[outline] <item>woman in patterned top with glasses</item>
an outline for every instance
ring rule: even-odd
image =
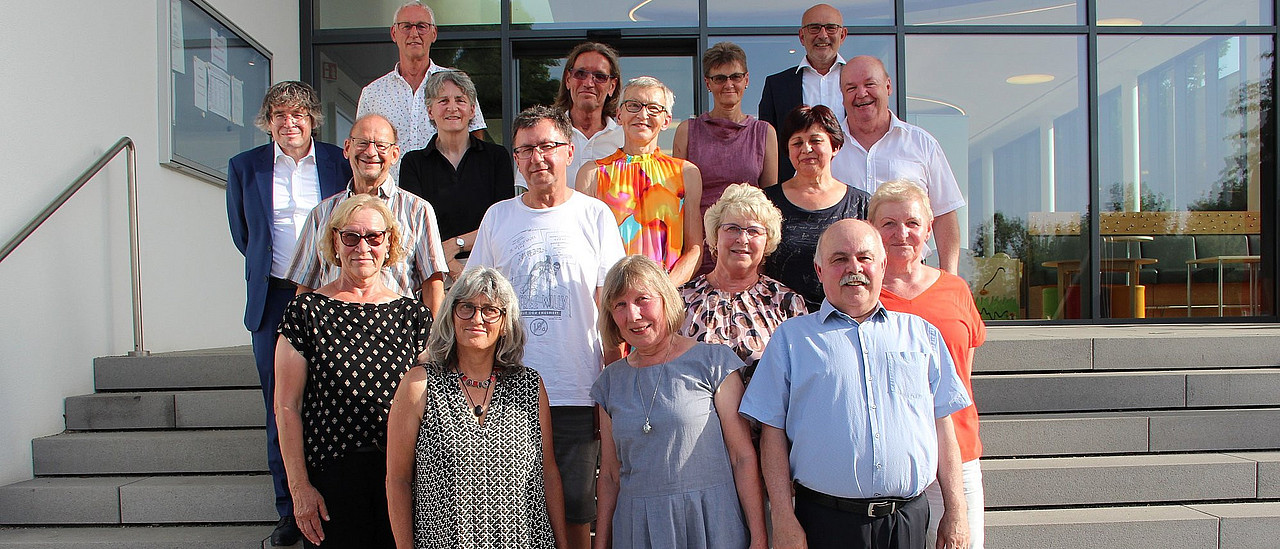
[[[297,524],[305,539],[304,547],[394,547],[385,501],[387,415],[400,378],[425,353],[432,320],[430,311],[418,300],[401,296],[383,284],[382,270],[404,258],[400,232],[390,209],[377,197],[360,193],[338,204],[327,224],[330,235],[320,240],[320,256],[340,269],[338,279],[311,292],[300,294],[287,305],[281,325],[276,358],[276,414],[281,446]]]
[[[429,336],[426,363],[410,370],[396,393],[389,420],[387,500],[397,548],[549,548],[562,546],[565,536],[563,494],[552,447],[548,398],[538,373],[522,364],[524,335],[515,293],[509,282],[494,268],[481,267],[464,270],[445,298],[441,316]]]

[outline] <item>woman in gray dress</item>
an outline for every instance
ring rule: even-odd
[[[600,405],[601,463],[597,489],[599,511],[594,549],[644,547],[721,548],[767,548],[760,476],[747,422],[737,412],[745,386],[737,370],[744,365],[734,352],[724,345],[699,343],[676,332],[684,317],[684,304],[662,268],[652,260],[635,254],[618,262],[607,274],[602,291],[602,302],[610,314],[601,315],[601,331],[607,345],[629,344],[631,354],[605,368],[591,390],[592,398]]]

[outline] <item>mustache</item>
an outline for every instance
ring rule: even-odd
[[[870,278],[861,273],[850,273],[843,276],[840,280],[840,285],[852,285],[857,284],[866,285],[870,284]]]

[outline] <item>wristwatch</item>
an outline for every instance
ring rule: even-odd
[[[459,248],[461,250],[465,249],[465,241],[462,237],[458,237],[455,241],[456,244]]]

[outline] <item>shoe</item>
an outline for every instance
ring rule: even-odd
[[[281,518],[278,522],[270,537],[271,546],[292,546],[296,544],[300,541],[302,535],[293,516],[289,515]]]

